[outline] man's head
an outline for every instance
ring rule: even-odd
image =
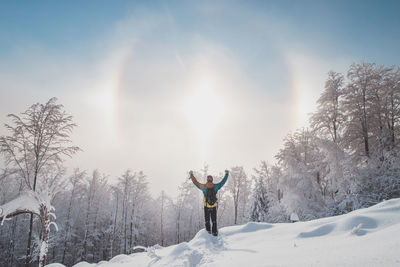
[[[213,182],[213,177],[210,175],[208,175],[207,178],[207,182]]]

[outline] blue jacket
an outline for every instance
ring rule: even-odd
[[[225,175],[221,182],[215,184],[207,182],[206,184],[202,184],[198,182],[196,178],[193,176],[191,177],[193,182],[197,188],[198,188],[203,192],[204,196],[206,196],[208,187],[209,188],[213,188],[216,194],[222,187],[223,187],[227,180],[229,175],[229,173],[225,173]]]

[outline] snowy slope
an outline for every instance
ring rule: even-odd
[[[168,247],[163,248],[159,246],[151,247],[148,252],[116,256],[108,262],[101,262],[97,264],[79,263],[73,267],[95,267],[168,266],[238,266],[242,267],[259,266],[394,266],[400,266],[400,198],[384,202],[372,207],[355,211],[345,215],[320,219],[312,221],[287,224],[249,223],[245,225],[227,227],[220,229],[220,236],[216,238],[201,230],[191,241]],[[60,267],[64,265],[51,264],[47,267]]]

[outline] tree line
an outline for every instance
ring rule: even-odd
[[[53,98],[44,104],[36,103],[20,115],[10,114],[11,123],[5,125],[9,135],[0,136],[0,150],[7,167],[0,173],[0,207],[11,206],[16,203],[15,211],[4,215],[0,211],[0,266],[43,266],[47,263],[57,262],[70,266],[80,261],[95,262],[109,259],[116,255],[132,253],[138,245],[147,247],[159,244],[164,246],[190,240],[203,226],[202,198],[199,191],[186,178],[179,188],[179,195],[174,199],[163,192],[155,198],[149,194],[147,176],[141,171],[126,170],[117,178],[117,182],[110,183],[111,178],[97,170],[92,172],[76,169],[68,176],[63,161],[81,150],[71,144],[70,135],[75,126],[71,116],[66,113],[63,106],[57,103],[57,99]],[[238,204],[238,188],[245,189],[241,194],[250,193],[250,184],[242,167],[233,167],[232,172],[233,179],[230,186],[235,202],[231,204],[224,201],[220,208],[219,224],[224,225],[245,221],[244,207]],[[32,203],[19,205],[20,199],[37,202],[44,213],[37,211]],[[208,175],[208,166],[195,173],[201,181]],[[230,206],[234,206],[234,219],[231,215]],[[230,194],[226,193],[219,198],[228,198]],[[50,227],[55,221],[57,228]],[[53,207],[56,215],[53,220]]]
[[[283,147],[276,156],[278,164],[271,166],[264,162],[255,170],[256,174],[251,219],[257,221],[284,221],[293,212],[297,213],[302,220],[306,220],[345,213],[360,208],[370,206],[386,199],[400,197],[400,145],[399,141],[400,125],[400,68],[381,66],[372,63],[360,62],[350,66],[346,76],[340,73],[329,71],[324,90],[317,102],[317,111],[310,116],[310,128],[299,129],[285,137]]]

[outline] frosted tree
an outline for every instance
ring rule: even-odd
[[[187,234],[190,230],[190,224],[185,220],[188,218],[187,214],[188,214],[186,209],[193,198],[191,195],[193,187],[190,181],[188,180],[184,182],[183,182],[179,188],[179,194],[177,198],[175,206],[176,206],[176,242],[179,243],[183,240],[185,240],[185,237],[189,235]]]
[[[340,98],[343,94],[344,79],[342,74],[331,71],[328,74],[328,78],[325,84],[325,89],[319,98],[317,102],[317,111],[312,115],[310,120],[312,128],[323,136],[329,136],[333,142],[337,143],[340,138],[340,134],[341,130],[340,127],[344,122],[344,118],[340,108]]]
[[[226,226],[230,226],[233,224],[235,215],[234,212],[234,206],[233,197],[231,193],[228,188],[225,188],[225,190],[219,190],[217,198],[218,198],[217,215],[217,224],[219,228]],[[201,218],[201,222],[203,222],[203,218],[204,216],[202,214]],[[231,177],[227,178],[230,179]]]
[[[234,224],[237,224],[238,222],[239,213],[240,209],[244,210],[248,204],[248,200],[250,193],[250,186],[251,186],[243,167],[239,166],[235,166],[237,167],[232,167],[230,172],[230,176],[228,180],[227,188],[231,194],[233,199],[234,211]],[[242,211],[242,217],[239,219],[243,219],[244,214]]]
[[[18,197],[0,206],[0,215],[1,227],[5,221],[12,217],[22,214],[29,213],[37,215],[40,220],[41,228],[40,241],[38,255],[39,262],[38,266],[41,267],[47,264],[46,262],[48,250],[48,246],[50,230],[50,226],[53,225],[57,231],[57,225],[53,222],[51,222],[51,218],[55,219],[54,211],[54,207],[50,204],[52,199],[57,192],[57,191],[49,189],[51,190],[43,190],[39,193],[30,190],[25,192]]]
[[[102,176],[98,170],[94,170],[91,178],[88,182],[89,182],[88,186],[86,190],[86,204],[85,219],[84,224],[85,230],[83,238],[83,248],[81,254],[82,259],[87,260],[93,260],[94,256],[93,252],[95,248],[94,247],[94,239],[96,236],[95,232],[98,213],[100,207],[99,202],[100,200],[104,199],[104,195],[101,194],[105,186],[106,188],[106,180],[104,176]]]
[[[142,171],[137,173],[130,170],[127,170],[119,179],[118,187],[114,189],[115,195],[117,197],[116,202],[116,208],[121,210],[121,229],[123,253],[129,253],[137,242],[141,234],[138,230],[139,225],[143,222],[144,217],[143,209],[144,209],[149,197],[148,188],[146,177]],[[115,223],[117,219],[117,211],[114,217]],[[116,230],[114,227],[113,232],[115,237]]]
[[[71,145],[70,135],[73,129],[76,125],[72,122],[72,117],[65,112],[62,105],[56,103],[57,98],[52,98],[45,104],[38,103],[33,105],[20,115],[10,114],[8,116],[13,123],[4,125],[10,134],[0,137],[0,152],[5,158],[7,166],[14,168],[24,180],[29,189],[36,192],[38,179],[43,169],[50,166],[59,165],[63,160],[63,156],[71,156],[77,152],[79,148]],[[27,267],[30,261],[33,223],[33,212],[30,219],[30,227],[28,237],[26,264]]]
[[[202,205],[202,194],[193,184],[190,180],[185,180],[179,188],[179,194],[176,200],[175,208],[176,226],[176,242],[179,243],[183,241],[189,241],[202,227],[203,217],[198,215],[203,212],[201,205]],[[198,223],[201,222],[201,225]]]
[[[270,205],[268,197],[267,188],[266,182],[268,178],[269,172],[266,162],[262,162],[260,168],[261,169],[253,169],[257,175],[253,176],[254,182],[254,187],[252,195],[252,202],[250,218],[251,221],[262,222],[266,221],[266,219],[269,209]]]
[[[112,258],[115,254],[114,252],[115,250],[115,245],[117,238],[117,228],[118,226],[117,221],[120,208],[120,198],[121,192],[118,186],[111,186],[111,190],[113,197],[112,197],[115,203],[114,205],[113,214],[112,233],[110,240],[110,255]]]
[[[165,192],[163,191],[161,192],[160,201],[161,206],[160,211],[160,242],[162,246],[164,246],[165,240],[164,231],[165,225],[165,206],[166,206],[165,202],[166,197],[165,196]]]
[[[266,222],[274,223],[283,222],[287,222],[289,217],[288,212],[282,202],[283,195],[283,189],[280,182],[283,176],[281,167],[276,166],[266,166],[268,172],[267,179],[265,183],[267,190],[267,194],[269,205],[268,213],[265,219]]]
[[[142,234],[139,228],[145,224],[145,214],[143,211],[147,208],[147,204],[150,197],[148,190],[148,184],[146,176],[142,171],[137,172],[139,173],[135,173],[130,196],[130,206],[129,239],[129,252],[134,247]]]
[[[119,179],[119,184],[122,194],[122,207],[123,233],[123,250],[124,248],[123,253],[127,254],[128,238],[128,218],[129,204],[129,200],[132,189],[132,188],[134,181],[134,175],[133,175],[131,170],[127,170]]]
[[[375,144],[375,155],[379,157],[383,161],[386,153],[396,148],[396,131],[398,127],[400,116],[399,108],[400,106],[400,83],[399,70],[394,71],[394,67],[386,68],[388,67],[380,66],[375,70],[377,77],[373,90],[373,100],[371,114],[372,127],[371,131],[373,132]]]
[[[68,201],[67,215],[66,216],[63,234],[64,234],[63,243],[61,263],[65,265],[68,248],[69,248],[68,243],[71,242],[72,226],[73,226],[72,222],[72,218],[73,206],[76,200],[77,195],[79,187],[79,186],[84,180],[86,175],[86,171],[80,171],[79,169],[75,169],[73,174],[69,177],[69,181],[71,188],[70,197]]]
[[[252,200],[250,220],[262,222],[287,222],[287,214],[280,202],[282,195],[281,189],[278,187],[281,176],[282,176],[281,171],[277,166],[270,166],[264,161],[262,161],[258,168],[254,168],[255,176],[253,174],[254,186],[252,193]]]
[[[24,188],[24,184],[22,180],[17,178],[16,175],[19,175],[18,174],[8,169],[4,169],[0,175],[0,204],[2,204],[18,196]],[[17,191],[19,192],[14,192]]]
[[[324,200],[327,206],[327,216],[336,215],[351,211],[359,207],[359,202],[357,198],[360,192],[360,183],[359,179],[360,175],[357,166],[356,160],[347,153],[336,143],[330,140],[316,139],[317,144],[324,156],[320,159],[324,163],[325,169],[321,178],[326,186],[325,189]]]
[[[156,242],[162,246],[167,246],[165,245],[173,244],[176,236],[176,216],[170,216],[174,214],[175,206],[171,198],[163,191],[155,201],[153,207],[156,217],[154,218],[155,222],[155,226],[152,230],[156,235]]]
[[[284,143],[284,147],[276,156],[282,169],[282,175],[279,180],[279,187],[283,192],[283,197],[281,200],[289,213],[295,212],[303,219],[309,220],[314,218],[321,217],[324,211],[323,190],[321,193],[321,172],[324,168],[321,166],[323,155],[318,148],[314,140],[314,136],[308,130],[302,129],[286,137]]]
[[[374,63],[363,63],[351,65],[350,69],[348,73],[349,82],[344,91],[343,110],[346,116],[345,135],[344,143],[355,158],[358,159],[358,183],[363,186],[359,193],[358,199],[362,206],[368,206],[376,203],[390,196],[397,195],[396,183],[397,169],[395,162],[398,162],[398,150],[396,132],[398,133],[399,117],[399,76],[398,71],[391,67],[378,66]],[[364,160],[365,155],[367,160]]]
[[[4,246],[0,244],[0,247],[8,247],[8,249],[4,249],[2,254],[1,252],[0,255],[0,264],[2,266],[12,266],[16,265],[18,257],[19,243],[21,239],[20,230],[22,226],[21,220],[20,216],[16,216],[18,217],[13,218],[12,222],[4,225],[5,226],[1,227],[0,233],[9,233],[2,235],[0,240],[4,242]],[[0,205],[1,205],[7,202],[11,199],[17,198],[23,192],[24,186],[23,180],[15,178],[13,173],[6,169],[0,176],[0,191],[1,195],[0,200]]]
[[[353,64],[351,65],[347,75],[349,81],[344,90],[343,111],[346,117],[346,126],[344,134],[345,138],[344,140],[346,145],[357,155],[363,155],[370,158],[371,150],[371,137],[372,133],[371,128],[373,128],[372,122],[376,106],[376,96],[375,91],[378,84],[379,76],[377,72],[377,68],[375,63],[367,63],[363,62],[359,64]]]
[[[384,97],[385,109],[384,120],[388,130],[388,142],[393,149],[398,148],[399,144],[400,122],[400,68],[397,69],[389,73],[385,78],[384,84],[385,92],[385,99]]]

